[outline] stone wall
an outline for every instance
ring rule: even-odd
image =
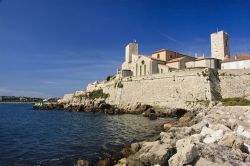
[[[125,78],[121,80],[122,87],[115,87],[115,84],[117,84],[117,80],[98,85],[97,88],[101,88],[105,91],[103,92],[111,94],[108,100],[109,104],[115,104],[121,106],[132,106],[138,104],[136,103],[148,104],[156,106],[177,107],[186,107],[187,102],[191,101],[204,100],[202,101],[214,99],[213,98],[210,88],[210,81],[208,71],[208,69],[204,70],[203,68],[194,70],[176,71],[164,74],[158,74],[140,77],[135,77]]]
[[[139,77],[128,77],[120,79],[114,79],[110,81],[97,81],[88,85],[83,93],[89,92],[98,89],[103,89],[103,92],[110,94],[106,101],[107,103],[121,107],[127,108],[130,107],[132,108],[138,104],[148,104],[154,106],[176,108],[186,108],[192,105],[196,105],[202,103],[209,103],[208,100],[216,100],[222,98],[245,97],[250,99],[250,69],[246,70],[219,70],[219,71],[212,69],[187,69],[183,70],[179,70],[161,74],[156,74]],[[76,93],[74,94],[66,94],[62,100],[63,103],[84,104],[77,100],[74,100],[74,96],[79,94]]]
[[[246,69],[242,70],[240,69],[236,69],[234,70],[220,70],[219,73],[220,82],[221,94],[222,98],[243,97],[250,99],[250,69]]]

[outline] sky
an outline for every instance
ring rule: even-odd
[[[152,52],[163,48],[194,56],[196,54],[210,56],[210,34],[222,29],[230,34],[230,47],[231,55],[250,53],[250,0],[135,0],[0,0],[0,95],[7,95],[41,97],[61,97],[65,94],[84,89],[87,84],[97,80],[105,79],[107,75],[114,75],[124,60],[124,50],[126,45],[135,40],[139,43],[139,54],[150,55]]]

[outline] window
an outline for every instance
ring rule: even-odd
[[[144,64],[145,63],[144,60],[140,63]]]
[[[160,54],[157,54],[157,59],[160,59]]]

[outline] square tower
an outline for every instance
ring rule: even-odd
[[[221,59],[219,60],[224,60],[226,58],[230,58],[229,40],[229,34],[223,31],[219,31],[211,34],[211,50],[212,58]]]
[[[134,42],[132,43],[130,43],[126,46],[125,51],[125,62],[130,63],[132,62],[132,55],[135,54],[133,55],[138,55],[138,44]]]

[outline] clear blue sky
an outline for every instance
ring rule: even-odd
[[[219,30],[223,29],[230,34],[231,48],[231,54],[250,53],[250,0],[184,0],[180,1],[176,0],[63,0],[0,0],[0,95],[18,95],[42,97],[55,97],[82,89],[89,83],[95,80],[104,79],[107,75],[114,74],[116,70],[124,60],[124,48],[127,43],[136,39],[139,44],[140,53],[148,55],[154,51],[160,49],[165,48],[191,55],[196,53],[210,55],[210,33],[215,32],[218,26]]]

